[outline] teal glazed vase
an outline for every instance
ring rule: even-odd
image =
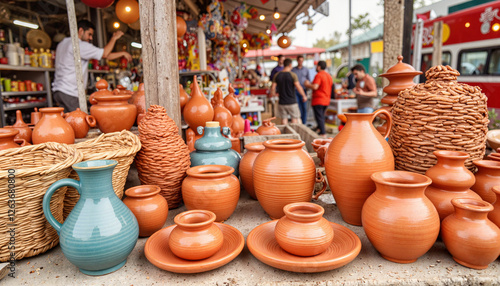
[[[197,129],[198,134],[203,134],[203,137],[197,140],[194,146],[196,150],[190,153],[191,159],[191,167],[203,165],[226,165],[234,168],[233,175],[238,176],[239,172],[239,163],[241,159],[241,155],[237,152],[231,149],[232,145],[230,139],[224,137],[221,133],[219,122],[209,121],[204,128],[200,126]],[[225,135],[229,135],[230,131],[229,127],[223,127],[221,132]]]
[[[45,217],[58,234],[62,251],[66,258],[73,264],[79,268],[82,273],[89,275],[104,275],[119,269],[125,264],[128,256],[134,248],[138,239],[139,233],[138,223],[134,215],[116,195],[113,190],[112,181],[113,170],[118,162],[114,160],[96,160],[77,163],[72,166],[79,176],[80,181],[72,179],[63,179],[56,182],[49,187],[43,199],[43,209]],[[50,201],[53,194],[56,190],[66,185],[77,189],[81,197],[63,224],[56,220],[50,211]]]

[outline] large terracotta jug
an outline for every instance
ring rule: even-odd
[[[75,140],[75,134],[73,128],[66,121],[62,116],[64,108],[60,107],[51,107],[47,108],[41,108],[40,111],[42,113],[42,117],[35,127],[33,131],[33,144],[38,144],[48,142],[56,142],[60,143],[73,144]]]
[[[219,87],[214,94],[213,100],[212,98],[213,104],[214,114],[213,121],[219,122],[221,127],[229,127],[229,129],[232,125],[232,115],[230,111],[225,107],[224,106],[224,101],[222,91]]]
[[[30,127],[24,121],[22,117],[22,114],[20,110],[16,110],[16,121],[11,127],[19,131],[15,138],[18,139],[24,139],[27,143],[31,143],[32,141],[32,131]]]
[[[247,152],[243,155],[239,165],[239,172],[241,181],[243,186],[245,190],[253,199],[257,199],[254,188],[253,179],[253,166],[256,158],[265,148],[262,142],[257,142],[253,143],[249,143],[244,146]]]
[[[459,151],[452,151],[441,150],[432,152],[437,158],[437,163],[426,171],[425,175],[432,179],[432,184],[426,189],[425,194],[435,206],[439,214],[441,221],[455,211],[450,201],[454,198],[468,198],[481,199],[481,197],[470,189],[475,182],[475,176],[465,166],[465,161],[470,157],[468,153]]]
[[[478,170],[475,174],[476,183],[470,188],[475,192],[485,201],[493,204],[496,198],[495,194],[490,189],[495,186],[500,185],[500,161],[484,160],[478,160],[472,162],[477,166]]]
[[[85,138],[90,128],[96,126],[96,120],[93,116],[89,115],[77,108],[76,110],[65,114],[63,116],[73,129],[75,133],[75,138]]]
[[[383,113],[388,119],[388,126],[391,126],[391,115],[385,110],[379,110],[371,114],[353,113],[345,114],[347,118],[346,125],[341,131],[332,141],[325,157],[325,168],[327,176],[332,192],[334,198],[344,221],[350,224],[357,225],[361,225],[361,213],[362,207],[365,201],[375,190],[375,183],[369,178],[374,172],[394,170],[394,157],[390,147],[383,136],[376,130],[372,123],[375,117]],[[390,132],[391,128],[388,128],[385,135],[387,137]]]
[[[467,267],[477,269],[486,269],[490,263],[496,260],[500,254],[500,229],[491,221],[487,218],[488,214],[494,209],[491,204],[482,200],[471,199],[467,198],[456,198],[451,201],[455,208],[455,212],[443,220],[441,228],[441,237],[446,247],[453,257],[456,262]]]
[[[15,139],[15,137],[19,132],[18,130],[10,128],[11,129],[4,128],[0,128],[0,150],[2,150],[21,147],[26,145],[28,143],[23,139]],[[17,143],[19,142],[20,144]]]
[[[199,126],[204,127],[206,122],[212,120],[214,116],[214,111],[212,106],[202,93],[199,87],[195,75],[194,78],[191,89],[192,91],[191,98],[188,102],[184,107],[183,113],[184,119],[191,129],[196,130]]]
[[[116,132],[124,130],[130,130],[136,120],[137,112],[136,106],[127,102],[131,97],[131,95],[117,92],[115,94],[107,95],[96,95],[90,100],[89,100],[92,105],[90,109],[91,115],[95,117],[97,121],[97,125],[101,132],[106,133]]]
[[[488,218],[500,228],[500,186],[496,186],[492,188],[492,192],[496,195],[496,200],[494,204],[493,203],[494,210],[492,211],[488,214]]]
[[[429,177],[420,174],[403,171],[388,171],[384,172],[376,172],[370,176],[376,185],[376,190],[366,201],[362,210],[362,224],[368,238],[372,244],[383,257],[391,261],[401,263],[411,263],[424,254],[432,247],[438,236],[440,228],[439,216],[433,204],[424,194],[425,188],[432,183]]]
[[[307,152],[302,149],[305,144],[303,141],[295,139],[274,139],[263,142],[265,149],[259,154],[255,160],[253,170],[253,180],[256,196],[260,204],[272,219],[279,219],[285,215],[283,209],[287,204],[299,202],[309,202],[311,198],[318,199],[326,188],[326,183],[320,172],[316,173],[316,168],[313,160]],[[313,196],[314,186],[316,181],[324,183],[322,190]]]

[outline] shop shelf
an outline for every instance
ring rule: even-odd
[[[5,104],[5,106],[4,110],[7,111],[22,109],[25,109],[37,107],[43,107],[47,106],[47,101],[44,101],[40,102],[36,102],[16,103],[11,103]]]
[[[22,92],[2,92],[2,96],[15,96],[32,95],[43,95],[47,94],[47,91],[26,91]]]

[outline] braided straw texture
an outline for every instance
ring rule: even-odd
[[[187,170],[191,165],[189,151],[187,146],[178,132],[179,130],[175,123],[167,114],[165,108],[157,105],[152,105],[138,126],[142,147],[136,157],[135,161],[141,183],[149,185],[158,185],[161,189],[160,194],[167,200],[169,209],[177,208],[182,201],[181,186]]]
[[[76,149],[83,153],[83,161],[94,160],[114,160],[118,161],[118,165],[114,168],[112,181],[115,194],[121,199],[123,196],[124,188],[129,170],[136,154],[141,149],[141,144],[138,136],[126,130],[120,132],[104,133],[97,137],[74,145]],[[66,218],[78,201],[80,197],[77,190],[69,186],[64,199],[64,218]],[[80,180],[75,170],[70,173],[70,178]]]
[[[471,161],[483,158],[485,152],[488,121],[487,98],[480,88],[457,82],[458,71],[448,66],[434,66],[426,72],[427,81],[405,90],[401,91],[396,102],[392,108],[393,124],[389,142],[395,157],[396,169],[410,171],[424,174],[426,170],[436,164],[437,160],[432,151],[439,150],[463,151],[471,155],[464,165],[471,171],[476,170]]]
[[[42,203],[46,190],[56,181],[67,178],[70,173],[72,165],[83,160],[83,154],[71,145],[49,142],[40,144],[4,150],[0,151],[0,214],[0,262],[10,261],[10,253],[14,252],[16,260],[37,255],[45,252],[58,244],[59,238],[56,232],[46,220],[43,211]],[[63,202],[66,186],[55,192],[50,203],[51,212],[58,221],[62,223],[63,215]],[[9,177],[9,169],[14,170],[15,177]]]

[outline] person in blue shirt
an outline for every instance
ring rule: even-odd
[[[309,70],[303,66],[304,58],[301,54],[297,58],[297,66],[292,69],[292,72],[296,74],[298,78],[300,84],[305,92],[306,92],[305,81],[311,81],[309,74]],[[301,119],[303,124],[306,124],[307,120],[307,101],[303,101],[301,94],[296,89],[296,95],[299,108],[301,115]]]
[[[270,81],[272,81],[274,80],[274,76],[279,72],[283,70],[284,66],[284,62],[285,58],[282,54],[278,55],[278,64],[271,72],[270,77]]]

